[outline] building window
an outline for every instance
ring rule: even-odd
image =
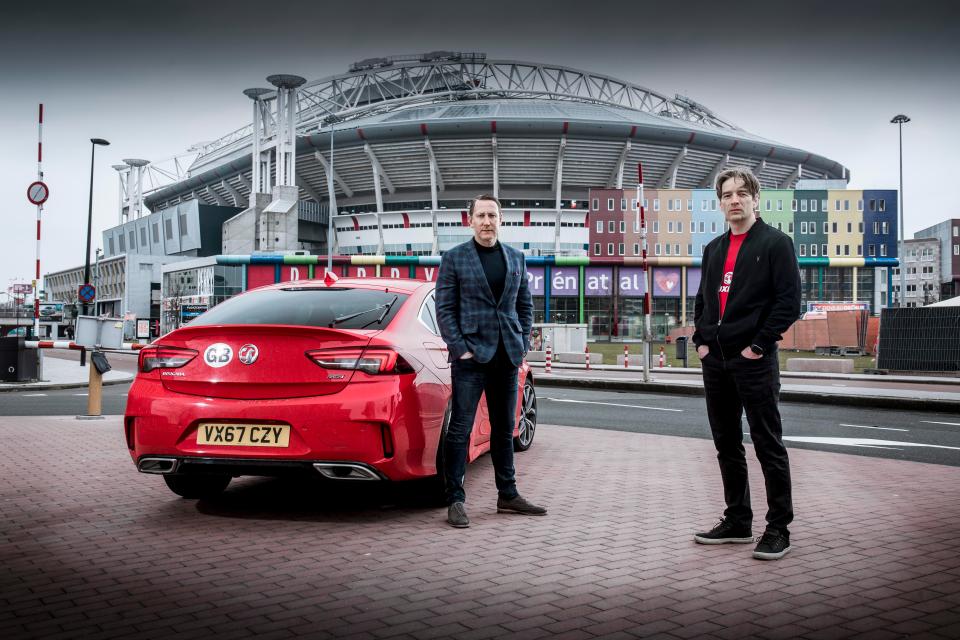
[[[960,237],[960,227],[956,226],[952,226],[953,237]]]
[[[592,201],[592,210],[597,211],[599,210],[599,199],[595,198]]]
[[[705,222],[701,220],[700,222],[699,220],[699,233],[704,233],[705,231]]]
[[[626,200],[625,198],[621,198],[621,211],[626,211]]]
[[[603,233],[603,221],[597,221],[596,224],[596,231],[599,235]]]
[[[844,200],[844,204],[843,209],[845,211],[849,211],[849,200]]]
[[[671,255],[671,248],[673,246],[669,243],[664,243],[665,253],[667,256]]]
[[[717,232],[717,225],[716,221],[712,221],[714,222],[711,222],[711,233],[716,234]]]
[[[803,234],[807,234],[808,232],[807,221],[801,221],[801,229],[800,233]]]
[[[953,253],[955,256],[960,255],[960,245],[956,244],[954,245],[953,246]]]
[[[806,256],[806,245],[804,244],[800,244],[799,247],[799,254],[802,258]]]
[[[115,255],[116,251],[115,253],[114,237],[110,236],[112,237],[109,237],[109,243],[110,255]]]
[[[657,242],[654,246],[655,252],[655,256],[660,256],[661,254],[661,244]]]
[[[788,233],[793,234],[794,232],[794,223],[792,222],[788,222]]]
[[[880,199],[879,202],[879,211],[884,213],[885,209],[885,199]]]
[[[624,243],[619,243],[618,246],[618,255],[624,255],[624,247],[625,247]]]
[[[837,233],[838,229],[838,226],[836,222],[833,222],[832,225],[832,231],[833,233]]]
[[[147,243],[147,231],[146,227],[140,227],[140,240],[141,246],[146,247]]]
[[[640,247],[639,243],[635,243],[633,246],[633,255],[636,256],[640,254]]]
[[[626,225],[625,221],[621,220],[620,223],[620,233],[625,233],[626,229]]]
[[[821,254],[822,256],[826,256],[828,252],[827,249],[828,244],[822,244],[821,247]]]
[[[701,200],[701,210],[707,210],[707,201],[708,200],[705,199]]]
[[[686,210],[688,211],[692,211],[693,207],[693,200],[691,199],[687,199],[686,204]]]
[[[852,233],[852,222],[848,222],[847,225],[847,231],[848,233]]]
[[[824,234],[825,234],[829,233],[828,226],[828,222],[824,221],[822,225],[823,233]]]
[[[693,253],[693,247],[692,243],[688,243],[687,246],[687,255],[692,255]]]
[[[612,221],[608,221],[608,232],[611,233],[615,233],[616,226],[615,225],[615,221],[610,220]]]
[[[595,243],[594,246],[594,255],[599,256],[601,255],[601,244],[599,243]]]
[[[129,248],[132,252],[136,247],[136,238],[134,230],[129,230]]]
[[[869,209],[871,212],[876,210],[876,200],[874,199],[870,199],[869,202]]]
[[[886,244],[881,244],[880,247],[880,256],[883,257],[887,256],[887,249]]]
[[[779,199],[777,201],[777,211],[783,211],[783,201]]]
[[[863,253],[862,252],[862,245],[858,244],[857,247],[857,254],[855,254],[859,257],[862,257]]]
[[[680,244],[678,243],[677,242],[674,246],[674,255],[680,256]]]
[[[766,198],[765,203],[765,211],[769,211],[768,212],[772,210],[771,200]]]
[[[660,221],[656,220],[653,223],[653,233],[658,235],[659,231],[659,222]]]
[[[862,234],[864,231],[864,225],[863,221],[860,221],[858,224],[858,232]]]
[[[677,233],[683,233],[683,223],[682,221],[678,221],[677,224]]]
[[[673,203],[673,199],[668,199],[667,202],[667,209],[668,211],[672,211],[674,210]]]
[[[158,223],[154,222],[151,228],[152,230],[152,243],[159,243],[159,227]]]
[[[612,243],[608,243],[607,248],[607,255],[609,256],[613,256],[614,254],[614,244]]]
[[[640,232],[640,224],[639,220],[635,219],[633,226],[633,230],[635,234]]]
[[[638,199],[635,198],[631,199],[631,210],[637,211],[637,200]]]
[[[815,244],[811,244],[810,247],[810,255],[814,257],[818,256],[817,255],[817,252],[818,246]]]
[[[810,201],[810,211],[812,212],[816,212],[817,210],[817,203],[818,201],[814,199]]]
[[[800,211],[803,212],[807,212],[808,206],[807,200],[803,200],[801,201],[800,202]]]
[[[653,210],[655,211],[659,211],[660,209],[660,202],[659,198],[655,198],[653,202]]]
[[[673,233],[674,231],[674,222],[672,221],[668,221],[667,226],[667,233]]]
[[[797,205],[798,201],[795,199],[792,200],[791,210],[794,212],[798,211],[797,210]]]
[[[125,242],[125,237],[123,233],[119,233],[118,236],[119,245],[119,249],[120,253],[124,253],[126,251]]]
[[[841,208],[840,200],[836,198],[835,203],[835,211],[839,211]]]
[[[881,225],[882,234],[884,235],[888,235],[889,228],[888,226],[888,222],[882,222]]]
[[[612,198],[608,198],[607,201],[607,211],[614,211],[614,199]]]

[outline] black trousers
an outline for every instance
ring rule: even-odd
[[[778,406],[780,385],[779,365],[776,350],[755,361],[738,355],[724,361],[713,351],[701,360],[708,416],[722,477],[726,507],[724,517],[749,527],[753,524],[741,415],[746,414],[750,434],[764,476],[768,509],[766,516],[767,527],[789,533],[788,526],[793,521],[792,490],[788,454],[782,440],[782,422]]]

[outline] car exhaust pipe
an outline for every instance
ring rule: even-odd
[[[178,460],[171,458],[148,458],[141,458],[137,465],[138,471],[143,473],[162,474],[167,474],[174,473],[178,465]]]
[[[313,467],[326,478],[337,480],[348,480],[377,481],[382,480],[380,476],[364,465],[351,463],[314,463]]]

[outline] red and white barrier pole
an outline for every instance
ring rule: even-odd
[[[39,311],[39,303],[40,263],[41,216],[43,205],[42,203],[37,205],[36,234],[36,253],[35,278],[33,283],[34,293],[34,337],[39,338],[39,320],[40,316]],[[43,181],[42,160],[42,139],[43,117],[43,104],[39,104],[38,123],[38,154],[37,161],[38,181]]]
[[[629,366],[629,352],[628,347],[625,343],[624,348],[624,355],[623,357],[624,367],[626,370]]]
[[[552,351],[550,345],[548,341],[545,352],[545,373],[552,373]]]
[[[648,252],[647,227],[643,202],[644,189],[642,169],[642,163],[638,163],[637,207],[641,238],[642,258],[642,266],[644,277],[644,321],[643,350],[643,382],[649,382],[650,348],[651,326],[651,303],[648,270]]]
[[[586,370],[590,371],[590,358],[589,345],[585,346],[585,362]]]
[[[83,350],[86,348],[72,341],[33,340],[24,342],[24,347],[34,349],[58,349]],[[136,351],[150,345],[138,343],[122,343],[119,348],[111,350],[121,350]]]
[[[663,368],[665,364],[665,360],[664,347],[660,346],[659,357],[659,368]]]

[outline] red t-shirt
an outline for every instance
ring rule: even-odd
[[[719,289],[720,318],[722,319],[733,279],[733,273],[738,253],[747,234],[745,233],[737,235],[731,233],[729,246],[724,265],[724,274]]]

